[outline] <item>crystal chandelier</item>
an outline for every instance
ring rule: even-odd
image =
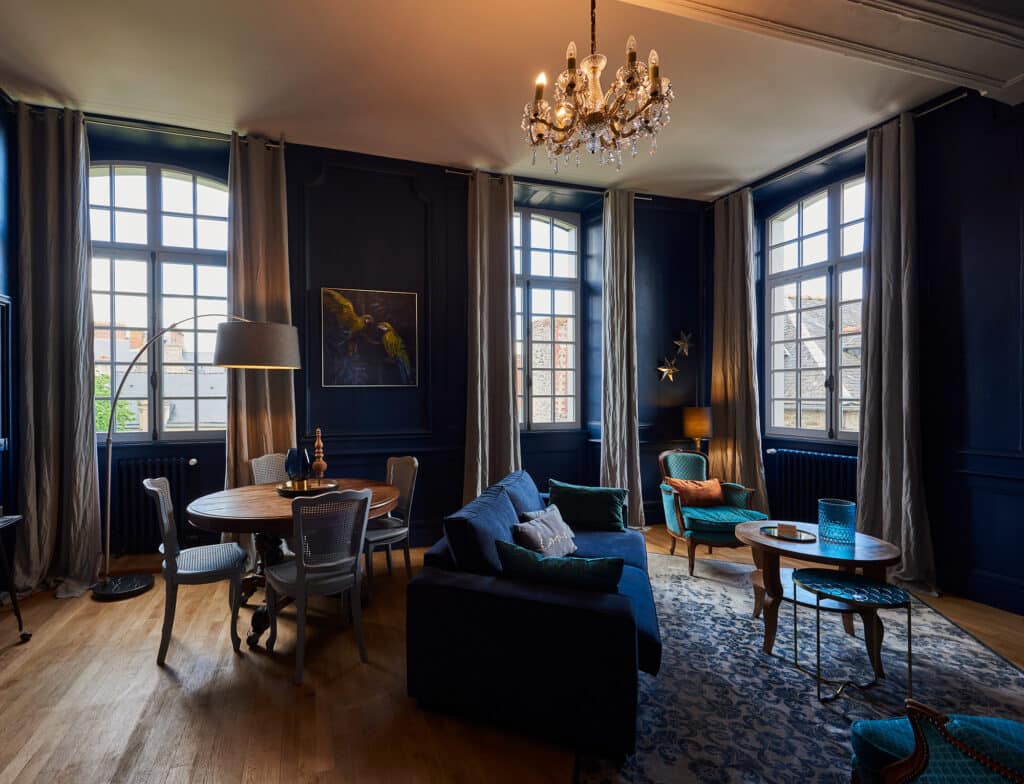
[[[566,53],[567,65],[554,84],[554,108],[544,98],[546,76],[542,72],[537,79],[534,100],[525,105],[522,124],[536,163],[537,147],[544,146],[556,174],[562,158],[567,165],[575,152],[576,166],[580,165],[581,147],[598,156],[600,164],[613,163],[620,170],[624,146],[635,158],[639,139],[649,136],[651,155],[657,148],[657,134],[670,120],[668,109],[674,97],[670,80],[661,76],[658,53],[651,49],[647,64],[637,59],[635,36],[630,35],[626,47],[626,64],[617,70],[613,85],[604,93],[600,80],[608,58],[596,52],[596,0],[591,0],[591,54],[578,63],[575,43],[570,41]]]

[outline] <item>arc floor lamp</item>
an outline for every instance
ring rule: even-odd
[[[218,314],[214,316],[228,319],[218,325],[213,360],[213,365],[233,369],[294,370],[301,367],[297,328],[288,324],[250,321],[241,317]],[[159,331],[141,347],[124,373],[111,402],[111,413],[106,440],[107,467],[105,513],[105,553],[103,579],[92,587],[93,597],[100,600],[114,600],[132,597],[149,590],[155,584],[151,573],[133,573],[114,576],[110,575],[110,550],[113,429],[117,420],[114,414],[123,387],[133,368],[159,338],[183,324],[210,316],[205,314],[182,319]]]

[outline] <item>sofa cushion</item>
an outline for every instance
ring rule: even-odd
[[[514,526],[513,533],[514,541],[521,546],[546,556],[563,557],[573,554],[577,548],[574,539],[574,532],[562,519],[557,506],[550,506],[545,511],[526,513],[527,520]]]
[[[619,488],[592,487],[569,484],[552,479],[548,481],[550,486],[550,503],[558,506],[564,520],[576,530],[607,530],[620,531],[625,528],[624,507],[627,496],[627,490]]]
[[[535,483],[529,473],[523,470],[519,470],[511,473],[494,485],[506,489],[515,511],[520,517],[526,513],[543,510],[546,506]]]
[[[624,566],[622,558],[545,557],[534,551],[511,543],[497,541],[496,547],[502,566],[503,577],[523,580],[527,582],[566,586],[607,593],[617,592]]]
[[[646,570],[631,566],[624,566],[618,592],[630,599],[633,608],[638,638],[638,662],[640,669],[655,676],[660,668],[662,649],[662,645],[652,588]]]
[[[621,557],[626,564],[647,571],[647,563],[646,540],[641,532],[629,529],[615,532],[601,531],[575,531],[576,556],[589,558],[600,557]]]
[[[438,568],[446,570],[451,570],[455,569],[455,564],[451,554],[448,541],[446,537],[442,536],[439,540],[424,553],[423,566]]]
[[[683,506],[682,510],[685,528],[693,531],[716,532],[731,532],[739,523],[767,519],[767,515],[758,511],[730,506],[697,507]]]
[[[449,548],[456,566],[459,570],[481,574],[501,574],[502,567],[495,545],[496,541],[513,542],[512,528],[520,521],[506,491],[503,487],[492,486],[444,521],[444,531],[449,543]]]

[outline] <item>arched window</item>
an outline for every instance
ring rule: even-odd
[[[859,429],[860,413],[862,261],[865,211],[865,179],[861,177],[837,183],[795,202],[768,219],[766,279],[766,354],[767,434],[823,439],[856,440]]]
[[[115,416],[117,437],[134,440],[210,437],[226,428],[226,371],[211,364],[217,325],[227,311],[227,283],[228,197],[226,184],[193,172],[152,163],[106,162],[92,165],[89,180],[95,373],[95,408],[97,433],[105,433],[111,416]],[[165,335],[129,375],[116,411],[111,411],[111,397],[131,360],[147,339],[165,326],[191,316],[200,317]]]

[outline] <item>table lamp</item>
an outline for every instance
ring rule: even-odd
[[[218,324],[213,359],[214,366],[238,369],[294,370],[301,368],[297,328],[292,325],[279,323],[250,321],[241,317],[213,314],[227,320]],[[105,553],[103,578],[92,587],[93,597],[99,600],[118,600],[138,595],[152,588],[155,579],[151,573],[135,573],[110,576],[110,546],[113,431],[117,417],[111,415],[106,440],[107,462],[105,520]],[[115,411],[124,385],[134,367],[154,343],[166,333],[188,322],[211,317],[205,314],[182,319],[159,331],[141,347],[124,373],[111,402],[111,411]]]
[[[702,441],[709,438],[713,435],[712,422],[712,407],[700,406],[694,407],[684,407],[682,415],[683,433],[684,439],[693,439],[697,451],[702,451]]]

